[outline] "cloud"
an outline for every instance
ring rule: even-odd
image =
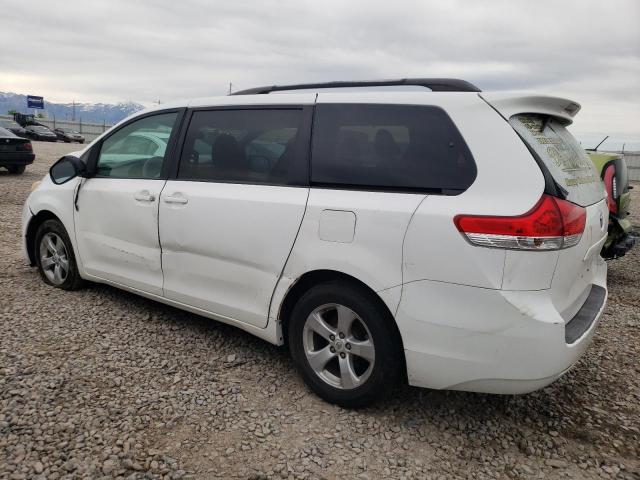
[[[265,84],[346,79],[387,78],[411,76],[450,76],[468,79],[486,90],[535,90],[567,96],[580,102],[584,108],[577,118],[574,129],[640,137],[640,3],[635,0],[528,1],[520,0],[393,1],[254,1],[162,0],[133,2],[124,0],[94,1],[65,0],[64,6],[53,1],[16,2],[3,10],[0,63],[0,91],[41,94],[53,101],[138,101],[149,104],[154,101],[225,94],[231,81],[235,90]]]

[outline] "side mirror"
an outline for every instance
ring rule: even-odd
[[[49,173],[52,180],[55,184],[63,184],[77,176],[82,177],[86,175],[86,166],[84,162],[75,156],[68,155],[59,159],[50,169]]]

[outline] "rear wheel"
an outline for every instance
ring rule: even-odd
[[[75,257],[69,237],[63,225],[58,220],[52,219],[42,223],[37,231],[35,239],[35,249],[37,265],[44,281],[50,285],[67,290],[76,290],[82,287],[84,283],[78,272]]]
[[[331,282],[316,286],[304,294],[293,309],[289,325],[289,346],[296,366],[309,387],[325,400],[349,408],[355,408],[369,405],[389,394],[400,377],[401,351],[399,340],[392,325],[393,320],[389,313],[371,293],[360,287],[344,282]]]
[[[7,167],[10,174],[21,174],[25,172],[26,166],[27,165],[15,165]]]

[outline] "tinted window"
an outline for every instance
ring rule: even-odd
[[[311,180],[317,184],[360,186],[366,188],[379,188],[420,190],[431,189],[454,193],[465,190],[475,180],[476,168],[473,159],[464,141],[449,117],[442,109],[435,107],[392,105],[329,104],[317,106],[313,131]]]
[[[160,177],[168,143],[177,116],[176,112],[149,116],[133,122],[121,128],[103,142],[97,163],[97,176],[104,177],[131,178],[144,178],[151,179]]]
[[[585,151],[567,129],[561,123],[549,116],[533,114],[520,114],[511,117],[510,122],[513,127],[542,160],[556,182],[567,192],[566,200],[585,206],[598,202],[603,198],[604,190],[598,173]]]
[[[301,130],[303,110],[275,109],[271,110],[261,109],[259,110],[231,110],[197,111],[193,113],[185,141],[178,172],[178,178],[185,179],[240,183],[298,184],[304,182],[306,174],[305,136]]]

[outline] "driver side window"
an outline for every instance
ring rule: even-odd
[[[152,179],[160,177],[168,143],[177,117],[177,112],[171,112],[142,118],[127,125],[108,137],[102,144],[96,167],[96,177],[102,177]]]

